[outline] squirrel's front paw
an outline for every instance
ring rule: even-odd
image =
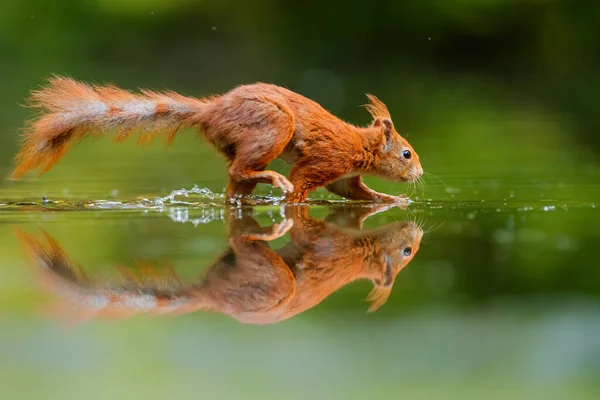
[[[263,233],[247,234],[245,238],[252,240],[256,240],[269,241],[277,239],[284,235],[293,227],[294,223],[293,219],[284,219],[281,223],[275,224],[270,228],[268,233]]]
[[[383,194],[378,194],[376,200],[376,201],[384,203],[403,203],[407,202],[409,196],[403,195],[396,196]]]
[[[294,185],[286,178],[282,175],[278,174],[274,177],[272,184],[274,188],[275,187],[279,188],[285,193],[292,193],[294,190]]]
[[[286,233],[292,228],[294,224],[294,220],[292,219],[284,219],[281,223],[275,224],[273,226],[273,237],[278,238],[282,236]]]

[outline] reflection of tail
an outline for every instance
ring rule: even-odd
[[[148,264],[138,263],[140,276],[125,268],[120,268],[120,279],[112,282],[93,279],[87,276],[81,268],[73,264],[55,240],[43,231],[46,243],[20,231],[16,232],[31,258],[34,272],[41,286],[49,292],[60,297],[63,301],[55,305],[51,311],[78,322],[95,317],[116,318],[125,318],[138,314],[158,315],[163,314],[182,314],[204,308],[201,298],[192,288],[184,286],[170,267],[166,274],[159,274],[154,267]]]
[[[149,91],[142,91],[136,94],[111,86],[93,86],[63,77],[56,77],[49,80],[48,85],[32,93],[31,100],[33,106],[44,111],[42,115],[27,126],[22,147],[17,156],[18,164],[12,175],[14,179],[20,178],[24,173],[41,167],[42,173],[53,167],[66,152],[72,142],[82,139],[93,132],[102,133],[115,130],[117,134],[116,141],[122,140],[135,130],[145,134],[140,137],[140,143],[150,140],[160,132],[167,133],[169,142],[173,139],[177,130],[195,125],[199,114],[204,108],[206,102],[196,98],[183,96],[173,92],[160,93]]]

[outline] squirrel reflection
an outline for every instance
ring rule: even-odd
[[[138,263],[139,275],[126,268],[119,268],[121,277],[118,281],[93,278],[87,275],[81,267],[74,265],[56,241],[45,233],[45,241],[21,232],[20,237],[30,255],[39,281],[45,289],[63,299],[58,310],[62,316],[73,316],[80,320],[96,317],[124,318],[137,314],[180,314],[200,310],[211,311],[228,315],[243,323],[268,324],[283,321],[315,306],[338,289],[358,279],[369,279],[374,286],[367,299],[372,303],[368,311],[375,311],[387,301],[397,274],[411,261],[418,250],[423,232],[414,221],[394,222],[372,230],[362,231],[362,222],[371,215],[391,207],[370,205],[365,207],[346,207],[334,210],[322,221],[308,215],[308,207],[302,206],[287,207],[284,222],[268,227],[260,227],[254,218],[247,213],[237,218],[229,216],[229,248],[208,270],[198,283],[187,284],[182,282],[171,268],[158,271],[148,264]],[[291,241],[278,250],[271,249],[268,242],[289,233]]]

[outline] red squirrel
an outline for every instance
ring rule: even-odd
[[[204,98],[187,97],[173,92],[157,92],[146,90],[134,93],[112,86],[89,85],[66,77],[50,78],[48,85],[32,92],[31,105],[42,110],[42,115],[27,124],[12,176],[16,180],[30,170],[39,169],[43,174],[53,167],[66,152],[71,144],[93,133],[100,134],[115,132],[115,141],[120,141],[136,130],[140,133],[139,143],[151,140],[159,133],[165,133],[170,144],[179,128],[196,128],[229,162],[229,181],[226,192],[227,199],[251,194],[258,182],[270,184],[284,191],[288,203],[304,202],[311,191],[323,186],[333,193],[349,199],[379,202],[399,202],[406,196],[392,196],[373,191],[362,182],[361,175],[372,175],[398,182],[414,182],[424,174],[418,156],[407,140],[396,132],[386,105],[373,95],[368,95],[369,104],[365,106],[374,119],[370,126],[360,127],[342,121],[308,98],[279,86],[263,83],[239,86],[222,95]],[[289,179],[265,167],[277,157],[293,165]]]
[[[316,306],[335,291],[356,280],[365,279],[372,281],[374,286],[367,299],[372,302],[369,311],[375,311],[387,301],[397,274],[410,262],[418,251],[423,232],[417,224],[409,221],[395,222],[373,230],[361,231],[362,221],[369,216],[380,211],[382,206],[368,207],[344,207],[331,214],[324,220],[308,217],[308,206],[289,207],[286,211],[289,218],[270,227],[260,227],[254,218],[247,214],[230,220],[229,249],[216,260],[198,283],[182,283],[172,269],[160,273],[149,264],[139,263],[141,277],[128,268],[120,268],[122,279],[118,281],[90,277],[79,267],[73,264],[58,244],[47,234],[45,242],[27,234],[18,233],[30,256],[35,274],[44,289],[64,300],[53,311],[75,323],[94,317],[124,318],[138,314],[166,314],[175,315],[201,310],[211,311],[227,315],[241,322],[261,325],[283,321]],[[272,250],[267,242],[283,236],[288,231],[291,241],[279,250]],[[338,226],[339,220],[345,221],[344,228]]]

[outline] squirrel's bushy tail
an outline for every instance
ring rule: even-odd
[[[80,322],[95,317],[112,318],[126,318],[137,314],[158,315],[165,314],[176,315],[206,308],[203,297],[194,285],[184,285],[178,278],[172,268],[160,273],[151,265],[139,262],[140,275],[134,273],[131,269],[120,267],[120,279],[116,280],[93,278],[89,276],[78,266],[73,264],[58,243],[50,236],[44,232],[45,242],[17,229],[17,234],[31,261],[33,272],[42,288],[58,298],[49,310],[58,317],[74,322]]]
[[[27,124],[21,149],[16,158],[17,165],[12,175],[12,179],[17,179],[30,170],[39,169],[42,174],[52,168],[66,152],[71,143],[82,139],[91,133],[116,132],[115,141],[121,141],[134,131],[140,132],[140,143],[151,140],[159,133],[165,133],[169,144],[178,129],[195,125],[206,102],[200,99],[183,96],[173,92],[158,92],[143,90],[138,93],[133,93],[111,85],[99,86],[90,85],[65,77],[52,77],[46,86],[31,93],[31,106],[41,109],[43,113],[36,119]]]

